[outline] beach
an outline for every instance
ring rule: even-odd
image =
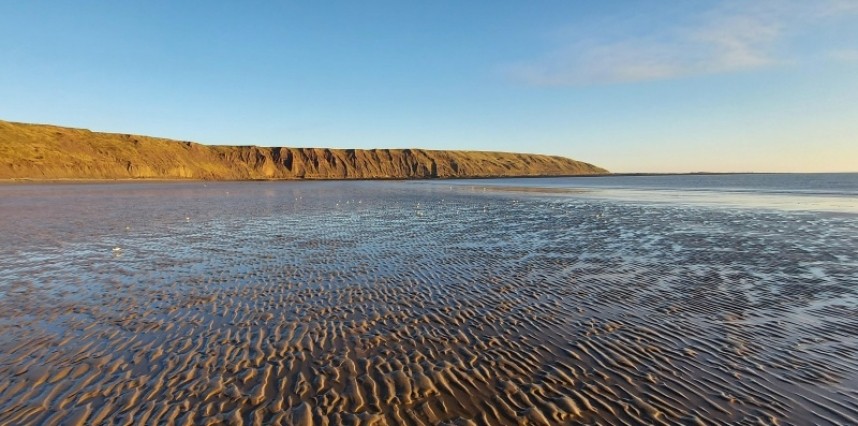
[[[679,202],[675,191],[659,198],[634,188],[619,192],[530,179],[528,184],[498,181],[220,182],[0,185],[0,424],[562,425],[567,424],[858,424],[858,215],[851,192],[794,195],[772,190],[771,197],[817,196],[798,208],[786,208],[783,198],[767,204]]]

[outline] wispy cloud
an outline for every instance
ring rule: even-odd
[[[858,12],[858,1],[821,0],[800,3],[774,0],[751,3],[722,3],[719,7],[699,13],[674,26],[651,31],[646,37],[576,37],[536,59],[507,66],[504,71],[514,79],[531,85],[552,86],[566,86],[620,83],[669,79],[698,75],[737,72],[776,66],[793,60],[782,52],[784,43],[808,27],[826,20]]]
[[[826,1],[820,1],[816,8],[817,14],[821,16],[841,16],[845,14],[853,14],[858,13],[858,3],[854,0],[828,0]]]
[[[858,49],[839,49],[828,52],[828,56],[829,58],[839,62],[854,63],[858,63]]]

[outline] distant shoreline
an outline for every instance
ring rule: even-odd
[[[409,178],[395,177],[386,178],[382,177],[368,178],[318,178],[314,177],[306,178],[244,179],[208,179],[186,178],[0,178],[0,184],[22,184],[79,183],[164,183],[193,182],[211,183],[224,182],[305,182],[309,181],[316,182],[330,181],[334,182],[357,181],[431,181],[464,180],[516,179],[523,178],[541,179],[550,178],[589,177],[601,176],[600,175],[556,175],[534,176],[483,176],[461,177],[413,177]]]
[[[0,185],[19,184],[89,184],[112,183],[164,183],[197,182],[206,183],[229,182],[317,182],[330,181],[335,182],[356,181],[429,181],[466,180],[528,179],[585,178],[634,177],[683,176],[714,176],[737,175],[773,175],[796,174],[810,175],[829,174],[850,174],[858,172],[688,172],[684,173],[622,173],[600,174],[527,176],[483,176],[461,177],[418,177],[404,178],[396,177],[386,178],[382,177],[372,178],[291,178],[269,179],[207,179],[185,178],[0,178]]]

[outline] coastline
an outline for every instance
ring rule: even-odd
[[[155,183],[162,182],[166,183],[185,182],[290,182],[313,181],[437,181],[460,180],[534,179],[577,178],[645,177],[676,176],[724,176],[747,175],[814,175],[837,174],[850,174],[858,172],[806,172],[802,173],[784,172],[686,172],[666,173],[613,173],[587,174],[502,176],[504,175],[477,176],[399,177],[378,177],[334,178],[309,177],[301,178],[264,178],[230,179],[180,178],[149,178],[145,177],[135,178],[0,178],[0,185],[7,184],[41,184],[64,183],[123,183],[142,182]]]
[[[317,177],[301,178],[275,178],[267,179],[263,178],[243,179],[211,179],[189,178],[0,178],[0,185],[7,184],[42,184],[65,183],[71,184],[106,183],[168,183],[191,182],[277,182],[326,181],[436,181],[461,180],[523,179],[528,178],[538,179],[555,178],[612,176],[609,174],[601,175],[597,174],[577,175],[572,174],[568,175],[536,175],[514,176],[477,176],[455,177],[398,177],[348,178],[321,178]]]

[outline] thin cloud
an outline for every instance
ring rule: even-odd
[[[821,1],[819,5],[817,5],[816,11],[819,16],[840,16],[858,13],[858,3],[854,0],[830,0],[826,1]]]
[[[760,69],[790,62],[780,53],[782,45],[795,29],[829,17],[858,12],[858,7],[852,7],[856,2],[821,1],[810,9],[783,2],[760,2],[751,7],[740,4],[725,6],[692,17],[684,24],[654,32],[646,38],[611,39],[603,38],[592,38],[574,41],[534,60],[505,67],[504,72],[514,80],[537,86],[577,86],[673,79],[698,75],[728,73]]]
[[[858,63],[858,49],[841,49],[839,50],[833,50],[828,53],[828,57],[833,60],[840,62],[851,63]]]

